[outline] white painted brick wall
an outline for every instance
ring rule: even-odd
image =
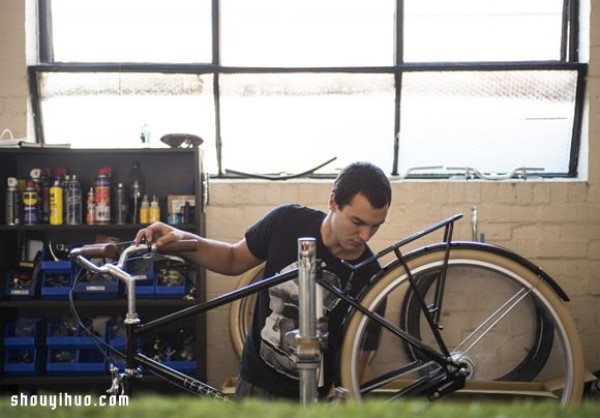
[[[590,202],[590,188],[586,182],[565,182],[533,181],[510,183],[494,183],[475,181],[425,182],[406,181],[393,183],[393,206],[387,221],[372,241],[374,249],[380,249],[411,232],[455,213],[464,213],[465,217],[457,226],[455,234],[458,239],[471,239],[470,211],[472,206],[478,206],[479,232],[485,233],[486,240],[512,249],[542,266],[573,297],[569,307],[573,313],[582,336],[588,367],[593,370],[600,368],[600,354],[598,347],[600,325],[597,305],[600,300],[600,269],[600,206]],[[212,238],[233,241],[239,239],[250,224],[274,205],[291,202],[313,205],[326,201],[330,188],[329,181],[312,181],[305,184],[255,181],[213,181],[211,185],[212,201],[207,210],[207,234]],[[220,325],[208,329],[209,353],[209,379],[217,385],[237,371],[237,361],[229,341],[229,336]],[[235,280],[209,273],[207,288],[211,297],[234,288]],[[208,324],[222,324],[227,322],[228,310],[210,314]]]
[[[25,5],[23,0],[2,0],[0,4],[0,131],[6,128],[11,129],[15,137],[25,137],[27,133],[27,114],[29,101],[26,66],[25,33],[25,25],[24,21]]]

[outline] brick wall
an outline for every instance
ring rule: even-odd
[[[26,68],[25,27],[25,0],[5,0],[0,3],[0,131],[6,128],[11,129],[15,137],[21,138],[27,136],[28,89]]]

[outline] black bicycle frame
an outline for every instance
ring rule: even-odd
[[[170,324],[180,319],[205,312],[217,308],[297,277],[299,269],[293,269],[285,273],[272,276],[227,293],[200,304],[185,308],[143,324],[136,320],[125,324],[127,337],[126,354],[125,391],[129,394],[133,391],[133,383],[129,380],[137,377],[135,371],[138,365],[142,365],[149,371],[165,379],[171,383],[187,391],[227,400],[227,396],[214,387],[178,371],[137,352],[137,337],[164,325]],[[321,275],[317,273],[317,283],[392,333],[423,354],[428,360],[440,365],[444,372],[441,376],[427,376],[400,392],[401,395],[426,392],[444,386],[452,386],[453,391],[458,389],[456,383],[460,378],[458,371],[460,367],[452,360],[440,334],[437,323],[438,314],[430,312],[421,295],[417,292],[419,302],[440,347],[439,352],[375,312],[370,311],[359,303],[360,296],[355,298],[321,279]],[[344,263],[351,268],[350,281],[354,274],[364,266],[393,251],[398,259],[382,268],[382,272],[399,261],[405,267],[411,287],[416,290],[415,280],[400,250],[401,247],[441,228],[445,228],[444,241],[447,245],[445,261],[436,294],[437,307],[441,306],[441,297],[445,280],[445,272],[448,265],[450,246],[454,222],[462,217],[462,213],[430,226],[399,241],[358,264]],[[369,384],[375,388],[385,379],[391,380],[394,376],[422,365],[424,360],[417,360],[394,372],[368,384],[365,390],[369,389]]]

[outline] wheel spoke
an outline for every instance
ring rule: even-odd
[[[458,360],[467,353],[494,327],[517,305],[526,297],[530,294],[531,289],[522,288],[499,308],[495,311],[486,319],[472,332],[462,341],[452,350],[457,353],[461,353]],[[463,346],[468,343],[471,339],[475,339],[468,346],[468,347],[463,350]]]

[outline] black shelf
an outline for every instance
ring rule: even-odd
[[[0,225],[0,232],[6,231],[25,232],[40,232],[81,231],[117,231],[121,230],[126,231],[136,231],[148,225],[140,224],[101,224],[89,225],[85,224],[77,225],[61,225],[38,224],[34,225]],[[176,227],[180,229],[191,230],[195,230],[195,224],[177,224]]]
[[[195,195],[195,218],[193,223],[177,224],[178,228],[204,236],[203,199],[205,195],[202,167],[202,150],[198,148],[91,149],[31,148],[16,149],[2,149],[0,153],[0,182],[5,186],[7,177],[28,178],[31,168],[67,168],[81,180],[84,200],[87,191],[93,184],[100,167],[112,166],[111,189],[119,182],[126,182],[133,162],[138,160],[146,182],[146,193],[150,196],[157,195],[161,202],[161,220],[166,223],[167,215],[165,204],[168,195]],[[7,322],[20,317],[38,317],[51,318],[71,314],[69,299],[8,299],[4,293],[5,282],[8,278],[7,272],[16,265],[20,256],[23,243],[29,240],[60,242],[81,245],[94,242],[97,237],[103,235],[112,237],[124,242],[132,240],[142,224],[51,225],[47,224],[9,226],[4,223],[4,193],[0,193],[0,294],[0,360],[4,366],[4,332]],[[71,386],[75,388],[90,387],[104,388],[110,384],[108,374],[90,376],[75,374],[64,376],[49,375],[42,369],[33,376],[13,376],[4,374],[4,369],[0,367],[0,392],[17,391],[21,389],[33,390],[37,388],[60,389]],[[141,315],[147,315],[146,320],[192,306],[204,300],[205,293],[204,269],[194,268],[195,286],[195,299],[137,298],[136,303]],[[85,299],[77,298],[73,301],[78,312],[92,316],[108,316],[126,314],[127,300],[122,291],[116,299]],[[206,375],[206,315],[190,318],[196,335],[195,356],[198,365],[194,376],[204,380]],[[144,381],[151,381],[157,387],[170,387],[159,379],[147,377]]]

